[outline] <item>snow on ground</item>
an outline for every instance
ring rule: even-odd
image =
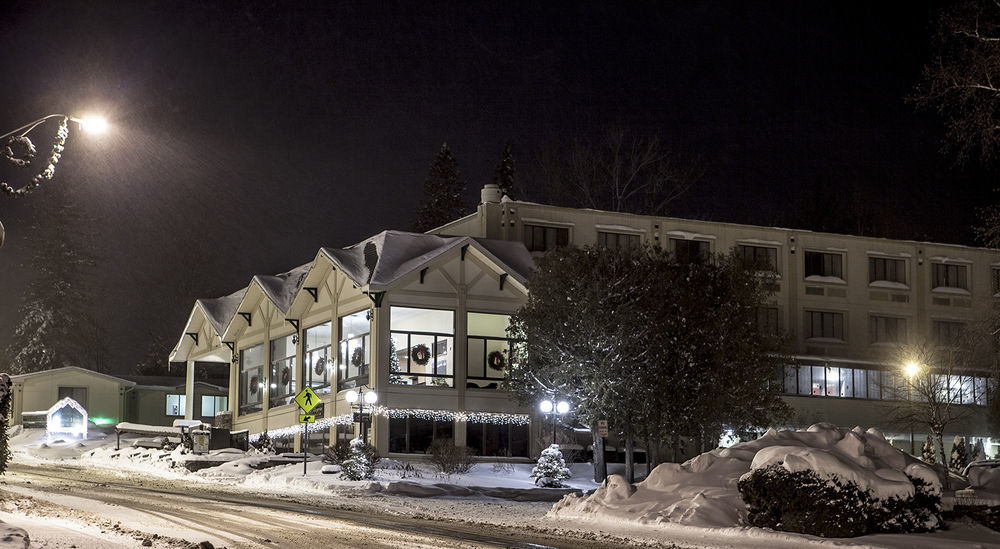
[[[661,464],[643,481],[631,486],[619,475],[613,475],[602,485],[594,484],[590,464],[574,464],[570,487],[588,493],[568,496],[551,505],[569,491],[535,488],[529,475],[533,464],[478,463],[469,474],[441,476],[426,462],[383,459],[373,481],[345,481],[319,460],[308,461],[305,475],[300,459],[227,449],[200,456],[133,445],[156,442],[149,437],[122,435],[122,450],[116,450],[113,430],[94,428],[87,440],[48,439],[42,430],[19,431],[10,438],[16,462],[70,460],[74,465],[112,470],[129,476],[146,475],[209,484],[215,489],[283,494],[315,494],[327,502],[350,497],[352,504],[373,506],[383,512],[505,525],[528,525],[539,529],[597,531],[636,539],[710,547],[757,547],[769,549],[815,545],[901,548],[972,547],[1000,547],[1000,533],[969,523],[951,523],[949,530],[929,534],[877,535],[835,540],[740,526],[746,511],[736,487],[739,477],[754,468],[780,462],[787,467],[808,468],[857,480],[881,494],[905,493],[900,471],[933,479],[919,462],[891,447],[877,431],[847,430],[821,424],[804,431],[770,431],[758,440],[708,452],[683,464]],[[0,520],[29,532],[47,525],[20,515],[0,514]],[[173,464],[190,460],[213,460],[221,463],[193,472]],[[983,483],[1000,484],[1000,476],[982,472]],[[23,547],[12,542],[0,541],[0,548]],[[287,463],[262,469],[262,465],[283,460]]]

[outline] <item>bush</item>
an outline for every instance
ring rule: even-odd
[[[323,458],[323,462],[326,463],[341,465],[344,461],[350,457],[351,448],[349,440],[339,439],[332,445],[328,446],[324,452]]]
[[[873,496],[870,491],[862,490],[853,482],[821,477],[813,471],[790,472],[777,463],[751,472],[740,479],[738,486],[741,495],[748,508],[747,521],[749,525],[827,537],[852,537],[874,533],[897,533],[934,531],[940,523],[940,497],[932,492],[930,485],[919,479],[909,477],[915,488],[913,497],[881,499]]]
[[[250,445],[258,451],[266,453],[275,453],[274,445],[266,431],[262,432],[257,439],[250,442]]]
[[[474,464],[474,450],[466,446],[459,447],[455,445],[453,439],[435,439],[429,448],[430,458],[431,463],[437,467],[440,472],[447,475],[456,474],[464,474],[470,472]]]

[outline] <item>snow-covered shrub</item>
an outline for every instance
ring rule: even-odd
[[[267,432],[262,432],[257,438],[250,441],[250,445],[259,452],[264,453],[276,453],[272,442]]]
[[[956,436],[954,439],[953,448],[951,455],[951,460],[950,465],[951,469],[960,472],[967,466],[969,462],[968,449],[965,443],[964,438],[960,436]]]
[[[448,475],[455,474],[464,474],[470,472],[474,464],[474,450],[466,446],[459,447],[455,445],[453,439],[448,438],[446,439],[435,439],[429,448],[430,458],[431,463],[435,465],[441,473]]]
[[[933,442],[930,435],[928,434],[921,448],[921,460],[927,463],[936,463],[936,453]]]
[[[342,439],[338,439],[335,443],[330,445],[326,448],[322,459],[324,463],[335,464],[339,465],[349,458],[351,453],[351,447],[349,441]]]
[[[346,479],[351,480],[360,480],[373,479],[376,466],[380,458],[377,454],[375,448],[368,444],[359,437],[350,441],[350,457],[344,460],[341,464],[341,476]]]
[[[558,444],[553,444],[542,451],[537,463],[530,476],[535,479],[535,485],[542,487],[560,488],[566,486],[562,481],[571,477],[571,472],[567,467],[561,451]]]
[[[747,521],[750,525],[827,537],[852,537],[874,533],[919,532],[933,531],[940,523],[940,497],[933,485],[923,480],[907,476],[914,486],[913,496],[879,498],[870,490],[862,490],[855,481],[842,480],[834,476],[822,476],[811,470],[790,471],[780,464],[771,464],[766,467],[755,469],[739,479],[738,489],[748,508]]]

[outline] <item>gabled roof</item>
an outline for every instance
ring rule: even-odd
[[[300,289],[305,279],[312,267],[312,262],[295,268],[287,272],[276,275],[255,275],[252,281],[257,282],[271,302],[283,313],[287,312],[292,302]]]
[[[382,290],[439,256],[457,248],[468,245],[475,247],[524,282],[534,267],[533,259],[521,243],[460,236],[447,236],[395,231],[385,231],[359,243],[342,249],[321,248],[320,253],[326,257],[358,286],[368,286],[373,290]]]
[[[246,293],[248,288],[244,288],[227,296],[216,298],[197,299],[196,306],[200,306],[206,317],[210,322],[218,335],[221,335],[235,314]]]
[[[91,376],[103,379],[131,387],[136,383],[131,381],[107,374],[75,366],[64,367],[21,374],[10,376],[13,382],[22,382],[27,380],[49,376],[54,376],[63,375],[69,371],[76,371]]]

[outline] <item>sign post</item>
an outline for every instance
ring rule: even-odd
[[[314,392],[312,388],[307,386],[300,391],[293,399],[305,413],[299,415],[299,422],[303,424],[303,439],[300,445],[303,455],[303,475],[307,475],[307,454],[306,450],[308,447],[308,425],[315,422],[315,415],[309,413],[319,404],[319,396]]]

